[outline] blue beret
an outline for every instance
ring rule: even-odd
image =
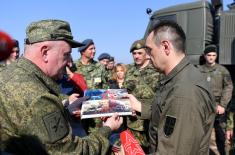
[[[79,47],[78,50],[80,52],[81,52],[85,51],[88,47],[89,46],[92,44],[94,44],[93,40],[91,39],[87,39],[82,42],[83,46]]]
[[[98,59],[99,61],[105,59],[110,59],[110,55],[107,53],[103,53],[99,55]]]

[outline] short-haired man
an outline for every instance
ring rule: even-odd
[[[115,64],[115,61],[113,56],[110,56],[109,61],[106,67],[106,73],[107,71],[106,77],[106,81],[108,81],[112,80],[113,74],[113,72],[112,72],[114,68]]]
[[[76,72],[77,72],[84,75],[88,88],[89,89],[102,89],[106,83],[105,75],[106,77],[105,71],[105,67],[101,64],[94,60],[94,58],[96,51],[95,45],[92,39],[87,39],[82,42],[83,46],[79,47],[79,51],[81,55],[80,59],[79,60],[75,62],[77,68]]]
[[[130,48],[130,53],[131,53],[133,57],[134,63],[129,65],[125,78],[124,84],[124,88],[128,89],[129,93],[131,93],[140,100],[146,102],[144,103],[150,106],[153,98],[154,98],[155,94],[155,93],[159,84],[160,76],[161,76],[159,72],[155,69],[151,61],[149,56],[146,52],[145,47],[145,42],[142,38],[141,40],[138,40],[134,41]],[[127,117],[127,126],[129,130],[133,133],[135,137],[138,141],[143,149],[147,153],[147,149],[149,145],[148,140],[148,131],[149,121],[140,119],[138,113],[136,117],[131,117],[133,116]]]
[[[109,62],[107,66],[108,71],[109,70],[112,70],[113,69],[115,65],[115,61],[113,56],[110,56]]]
[[[110,56],[108,53],[103,53],[99,55],[98,59],[99,63],[103,64],[105,67],[106,68],[109,62]]]
[[[232,97],[233,85],[229,71],[223,66],[217,63],[216,64],[217,54],[217,47],[214,45],[207,45],[204,51],[204,57],[206,61],[207,62],[203,65],[199,66],[199,70],[205,75],[205,78],[209,84],[212,89],[212,92],[215,98],[216,105],[216,116],[214,126],[214,130],[212,131],[211,142],[210,146],[211,150],[215,152],[219,152],[221,155],[225,155],[225,143],[226,117],[225,112],[226,108]],[[216,145],[218,149],[217,151],[216,149]]]
[[[107,82],[106,79],[106,74],[105,67],[101,64],[94,60],[94,58],[96,51],[95,45],[92,39],[87,39],[82,42],[83,46],[79,47],[79,49],[78,49],[81,55],[80,59],[79,59],[75,62],[77,69],[75,72],[79,73],[83,75],[87,84],[88,89],[101,89],[105,88]],[[91,119],[86,119],[83,123],[84,127],[88,133],[88,134],[99,129],[102,124],[102,122],[100,118],[89,118]]]
[[[61,79],[65,72],[65,68],[70,58],[71,48],[78,47],[82,45],[82,44],[74,40],[70,28],[69,23],[59,20],[43,20],[31,23],[27,29],[27,37],[25,40],[25,48],[24,57],[13,63],[0,73],[0,104],[0,121],[1,127],[0,131],[1,143],[1,148],[5,148],[5,141],[12,137],[18,137],[21,135],[29,135],[36,136],[41,140],[49,154],[106,154],[109,147],[108,135],[110,134],[112,130],[119,128],[122,119],[117,116],[114,116],[108,119],[100,130],[83,139],[71,135],[71,128],[68,122],[68,114],[63,105],[60,96],[60,91],[59,87],[56,83],[56,80]]]
[[[146,49],[155,67],[165,74],[164,79],[160,81],[160,87],[156,94],[156,99],[153,103],[151,108],[150,108],[136,99],[133,95],[128,95],[133,108],[141,113],[141,118],[150,118],[149,137],[150,135],[150,151],[151,153],[155,152],[160,155],[166,154],[179,155],[202,155],[209,154],[209,140],[215,116],[215,105],[213,101],[213,96],[210,91],[208,84],[201,73],[188,60],[185,55],[185,42],[186,38],[183,30],[178,24],[172,21],[159,21],[151,30],[146,40]]]

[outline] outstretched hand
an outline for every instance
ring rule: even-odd
[[[141,112],[141,102],[137,100],[135,96],[131,94],[127,94],[125,97],[129,98],[130,103],[133,110],[140,112]]]

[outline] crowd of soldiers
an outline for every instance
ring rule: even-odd
[[[119,63],[115,64],[114,58],[107,53],[103,53],[98,57],[98,61],[94,60],[96,49],[93,39],[87,39],[82,42],[75,42],[68,22],[59,20],[41,20],[30,24],[27,28],[26,32],[25,47],[23,56],[19,58],[19,42],[15,40],[10,56],[0,61],[0,121],[1,125],[0,132],[2,152],[16,154],[20,150],[25,154],[50,154],[117,154],[121,152],[113,152],[109,137],[128,129],[134,136],[146,154],[176,154],[195,155],[216,154],[232,154],[233,148],[233,120],[234,114],[229,110],[228,106],[232,97],[233,85],[231,77],[227,69],[221,65],[217,64],[216,60],[218,51],[216,45],[210,45],[205,48],[204,53],[205,64],[196,66],[190,64],[185,53],[185,34],[179,25],[171,21],[161,21],[153,27],[146,38],[134,41],[130,48],[134,63],[127,65]],[[129,100],[135,115],[122,117],[117,114],[107,118],[96,118],[80,120],[80,108],[71,113],[68,109],[69,104],[78,99],[80,103],[87,99],[83,97],[85,89],[111,89],[114,88],[125,88],[130,93],[126,96]],[[73,62],[71,55],[71,48],[77,48],[81,58]],[[122,72],[122,78],[118,79],[118,66]],[[116,139],[116,144],[121,145],[120,140]],[[29,146],[22,151],[20,147]]]

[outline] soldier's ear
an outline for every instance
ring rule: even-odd
[[[43,45],[42,47],[41,45],[41,53],[43,60],[43,61],[47,63],[48,61],[48,55],[49,47],[47,45]]]
[[[166,40],[162,40],[164,41],[161,41],[161,44],[166,55],[169,55],[170,53],[170,42]]]

